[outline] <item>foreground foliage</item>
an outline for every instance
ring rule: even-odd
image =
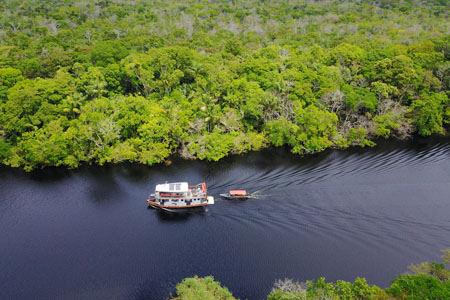
[[[432,0],[422,1],[305,1],[204,1],[198,0],[178,1],[110,0],[80,1],[74,0],[32,1],[6,0],[0,3],[0,155],[0,163],[29,170],[37,167],[63,165],[73,168],[84,162],[103,164],[110,162],[132,161],[151,165],[163,161],[171,154],[178,153],[185,157],[216,161],[229,154],[258,150],[269,145],[290,147],[294,153],[304,154],[318,152],[330,147],[371,146],[374,139],[393,137],[404,138],[415,132],[422,135],[445,134],[450,122],[450,30],[448,20],[450,7],[447,1]]]
[[[228,290],[227,288],[221,286],[219,282],[216,282],[212,276],[209,276],[202,278],[196,276],[192,278],[188,278],[184,279],[181,283],[177,284],[177,297],[172,299],[181,300],[200,300],[198,299],[207,300],[236,300]]]
[[[389,287],[384,290],[374,285],[367,284],[366,280],[358,277],[353,283],[339,280],[334,283],[326,283],[323,277],[315,281],[308,281],[305,283],[296,283],[290,280],[279,280],[275,283],[274,288],[266,300],[314,300],[318,299],[327,300],[379,300],[390,299],[395,300],[399,299],[404,300],[439,300],[450,299],[450,248],[443,251],[442,259],[443,263],[430,262],[425,262],[418,265],[411,265],[409,268],[413,274],[406,274],[400,275],[393,281]]]
[[[334,283],[331,282],[327,283],[323,277],[313,281],[308,281],[305,283],[298,283],[289,279],[281,280],[277,280],[271,293],[267,296],[267,300],[426,300],[441,300],[450,299],[450,249],[443,250],[443,263],[430,262],[425,262],[418,265],[412,265],[409,267],[413,274],[404,274],[399,276],[393,281],[389,287],[384,290],[374,285],[369,285],[364,278],[356,278],[353,283],[339,280]],[[197,277],[185,279],[177,287],[177,292],[179,297],[175,298],[180,300],[195,299],[233,299],[229,291],[220,287],[220,283],[213,281],[215,280],[210,276],[203,279]],[[216,295],[211,292],[216,290]]]

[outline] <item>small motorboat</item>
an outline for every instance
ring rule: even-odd
[[[254,198],[252,194],[248,194],[246,190],[230,190],[228,193],[220,194],[221,197],[228,199],[232,199],[243,200],[251,198]]]

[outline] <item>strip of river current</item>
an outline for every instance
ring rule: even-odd
[[[366,278],[369,283],[385,287],[399,274],[406,272],[408,265],[425,261],[440,261],[440,249],[450,248],[450,139],[416,139],[406,141],[382,141],[374,148],[331,151],[303,157],[291,154],[285,149],[274,149],[227,158],[215,163],[174,159],[171,165],[146,166],[130,164],[101,166],[85,166],[75,170],[49,168],[29,173],[6,167],[0,167],[0,299],[164,299],[175,292],[175,285],[185,277],[212,275],[241,299],[258,300],[266,297],[276,279],[291,278],[300,282],[325,276],[328,281],[343,280],[352,281],[358,276]],[[209,193],[217,198],[205,211],[189,214],[168,214],[147,208],[146,199],[157,183],[185,181],[194,184],[206,181]],[[244,201],[223,200],[218,195],[231,189],[244,189],[258,194],[257,198]]]

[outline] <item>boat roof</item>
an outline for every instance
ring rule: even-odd
[[[229,193],[231,196],[240,196],[245,195],[247,194],[246,190],[230,190]]]
[[[157,184],[155,190],[155,192],[178,192],[180,193],[189,191],[189,187],[187,182],[176,182],[178,183],[173,183]]]

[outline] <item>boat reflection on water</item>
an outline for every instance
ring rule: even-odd
[[[149,204],[148,209],[152,210],[156,210],[159,213],[170,215],[171,214],[177,215],[190,214],[201,214],[207,212],[208,212],[208,208],[204,206],[197,207],[183,208],[172,209],[168,208],[154,207],[150,205]]]
[[[205,207],[197,207],[186,209],[178,209],[174,210],[157,208],[150,206],[148,206],[148,209],[151,210],[156,211],[157,216],[160,221],[173,222],[181,222],[186,221],[191,217],[195,215],[202,216],[207,215],[209,211],[209,209]]]

